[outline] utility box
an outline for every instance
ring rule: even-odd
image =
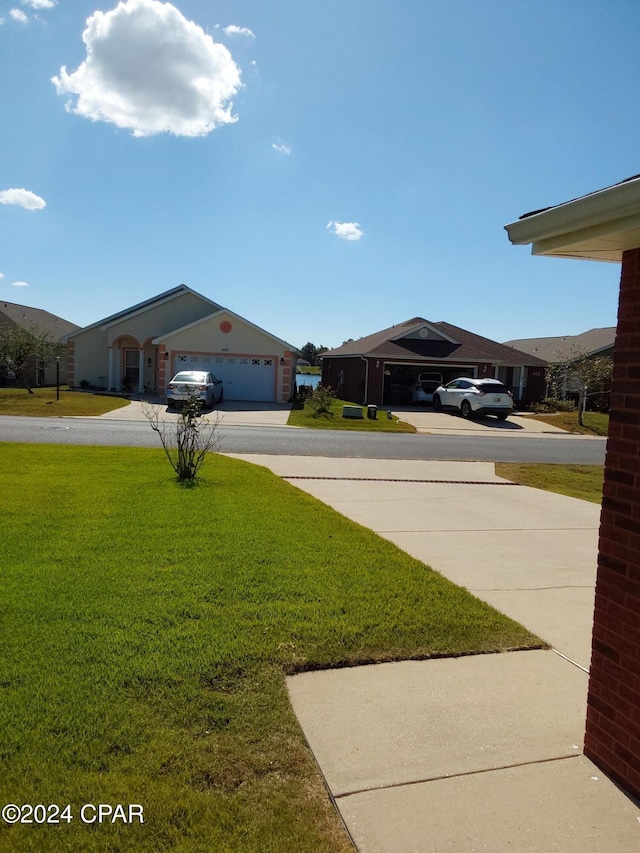
[[[375,405],[368,405],[367,408],[367,418],[369,419],[376,420],[377,418],[377,406]]]
[[[342,418],[363,419],[363,414],[362,407],[349,405],[343,405]]]

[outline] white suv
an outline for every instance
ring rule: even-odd
[[[478,379],[463,377],[438,387],[433,396],[433,402],[436,412],[446,409],[458,411],[464,418],[469,418],[475,415],[496,415],[499,420],[505,420],[513,410],[513,400],[511,392],[500,382],[494,379]]]

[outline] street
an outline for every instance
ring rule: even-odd
[[[529,462],[567,464],[604,464],[606,439],[564,435],[527,438],[508,434],[488,435],[426,435],[369,433],[257,426],[220,426],[218,428],[222,452],[232,453],[386,459]],[[3,416],[0,420],[0,441],[34,443],[147,447],[160,447],[159,439],[146,421],[113,420],[97,418],[39,418]]]

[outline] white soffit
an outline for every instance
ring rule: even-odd
[[[532,244],[532,254],[539,255],[595,260],[620,263],[623,251],[640,247],[640,178],[634,178],[627,181],[555,207],[526,216],[505,227],[512,243],[516,245]]]

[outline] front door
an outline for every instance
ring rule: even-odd
[[[139,362],[140,360],[139,351],[134,349],[126,349],[124,353],[124,367],[123,386],[126,390],[133,391],[137,391],[139,382]]]

